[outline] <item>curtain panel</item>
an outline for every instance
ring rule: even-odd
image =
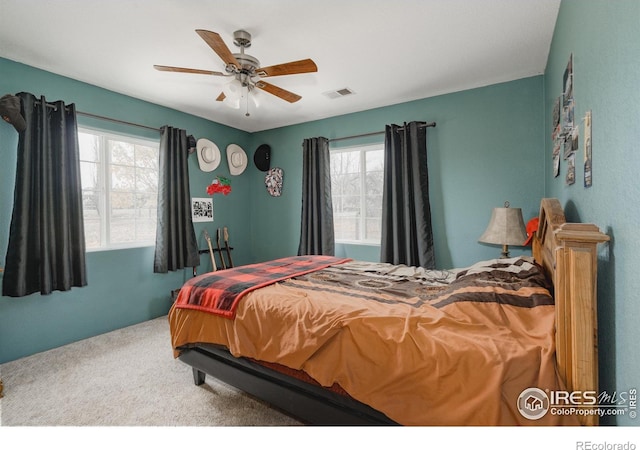
[[[161,137],[159,149],[159,170],[158,209],[154,263],[154,273],[165,273],[185,268],[198,266],[200,261],[195,233],[192,222],[188,165],[188,148],[186,131],[164,125],[161,129]]]
[[[26,123],[26,128],[19,136],[14,200],[2,291],[5,296],[20,297],[37,292],[46,295],[55,290],[64,291],[87,285],[85,254],[85,245],[79,151],[75,104],[65,105],[62,101],[48,102],[43,96],[38,99],[30,93],[20,93],[22,115]]]
[[[422,122],[412,122],[403,126],[389,125],[385,126],[385,160],[383,188],[382,230],[381,249],[381,262],[419,266],[429,269],[435,268],[435,261],[429,195],[426,137],[426,128]]]
[[[303,170],[301,230],[298,255],[335,255],[333,212],[331,192],[331,179],[329,145],[329,139],[322,137],[303,139]]]

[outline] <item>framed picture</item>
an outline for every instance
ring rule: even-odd
[[[562,106],[561,115],[561,128],[560,132],[563,137],[568,140],[570,139],[575,127],[574,117],[575,105],[573,94],[573,72],[572,55],[570,55],[568,63],[564,73],[563,80]],[[565,159],[571,151],[567,150],[565,153]]]
[[[564,145],[564,160],[568,159],[571,155],[575,154],[578,149],[579,131],[579,127],[574,127],[571,132],[566,138]]]
[[[585,129],[584,131],[585,135],[584,140],[584,187],[588,188],[592,186],[592,147],[591,128],[592,124],[591,117],[591,111],[587,111],[584,121],[585,125]]]
[[[192,212],[192,222],[214,222],[213,213],[213,202],[212,198],[192,198],[191,208]]]
[[[575,182],[575,153],[572,153],[567,160],[567,167],[566,184],[569,185],[573,185]]]
[[[589,159],[585,161],[584,166],[584,187],[588,188],[592,186],[592,174],[591,163],[591,159]]]
[[[573,58],[571,53],[566,69],[564,73],[563,80],[563,94],[565,105],[569,101],[573,100],[573,73],[572,60]]]
[[[560,138],[561,132],[561,120],[560,122],[561,114],[561,98],[557,96],[554,106],[552,116],[552,141],[556,141]]]
[[[553,155],[553,169],[554,177],[558,177],[559,173],[560,165],[560,149],[561,145],[559,140],[556,140],[554,144]]]

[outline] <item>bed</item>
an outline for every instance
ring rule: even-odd
[[[168,315],[174,356],[193,368],[194,383],[201,385],[207,374],[232,385],[309,424],[340,425],[597,425],[596,414],[551,414],[545,393],[564,391],[598,391],[596,304],[596,245],[609,239],[595,225],[566,223],[563,211],[557,199],[543,199],[540,208],[540,224],[532,243],[533,256],[483,261],[465,268],[436,271],[327,257],[293,257],[196,276],[182,287]]]

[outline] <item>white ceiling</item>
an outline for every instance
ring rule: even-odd
[[[537,75],[544,72],[560,0],[171,0],[0,0],[0,56],[9,59],[250,132],[259,131]],[[252,34],[252,46],[245,52],[259,59],[262,67],[308,58],[314,60],[318,67],[317,73],[270,77],[268,82],[301,95],[303,100],[291,104],[264,92],[258,92],[259,108],[246,117],[244,108],[235,111],[215,100],[228,78],[155,71],[154,64],[224,71],[223,62],[196,33],[196,28],[218,32],[233,53],[240,51],[233,43],[233,32],[241,28]],[[344,88],[352,89],[354,95],[331,99],[325,93]]]

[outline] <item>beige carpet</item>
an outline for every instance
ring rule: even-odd
[[[191,368],[174,358],[171,349],[167,318],[161,317],[156,319],[4,364],[0,366],[0,376],[4,383],[4,397],[0,401],[0,425],[5,426],[266,426],[299,425],[300,423],[235,389],[208,376],[205,385],[197,386],[193,383]]]
[[[237,390],[210,377],[203,386],[194,386],[190,367],[173,358],[166,316],[1,365],[0,374],[5,386],[4,395],[0,402],[0,448],[36,448],[50,447],[52,442],[63,443],[67,450],[93,448],[137,448],[177,449],[192,445],[217,447],[226,444],[266,450],[300,447],[326,449],[328,444],[339,447],[356,438],[359,446],[371,449],[387,449],[397,447],[399,442],[421,442],[423,446],[438,448],[437,441],[445,442],[441,448],[510,449],[516,439],[523,448],[538,449],[545,445],[553,449],[561,430],[568,446],[586,438],[602,437],[617,442],[624,442],[633,437],[618,433],[624,428],[600,427],[596,436],[578,428],[562,430],[550,427],[545,431],[537,428],[501,430],[497,441],[491,427],[469,428],[453,432],[450,428],[410,427],[350,427],[338,429],[334,427],[281,427],[300,423]],[[240,431],[232,426],[252,426]],[[615,430],[615,436],[599,434]],[[207,427],[226,426],[215,431]]]

